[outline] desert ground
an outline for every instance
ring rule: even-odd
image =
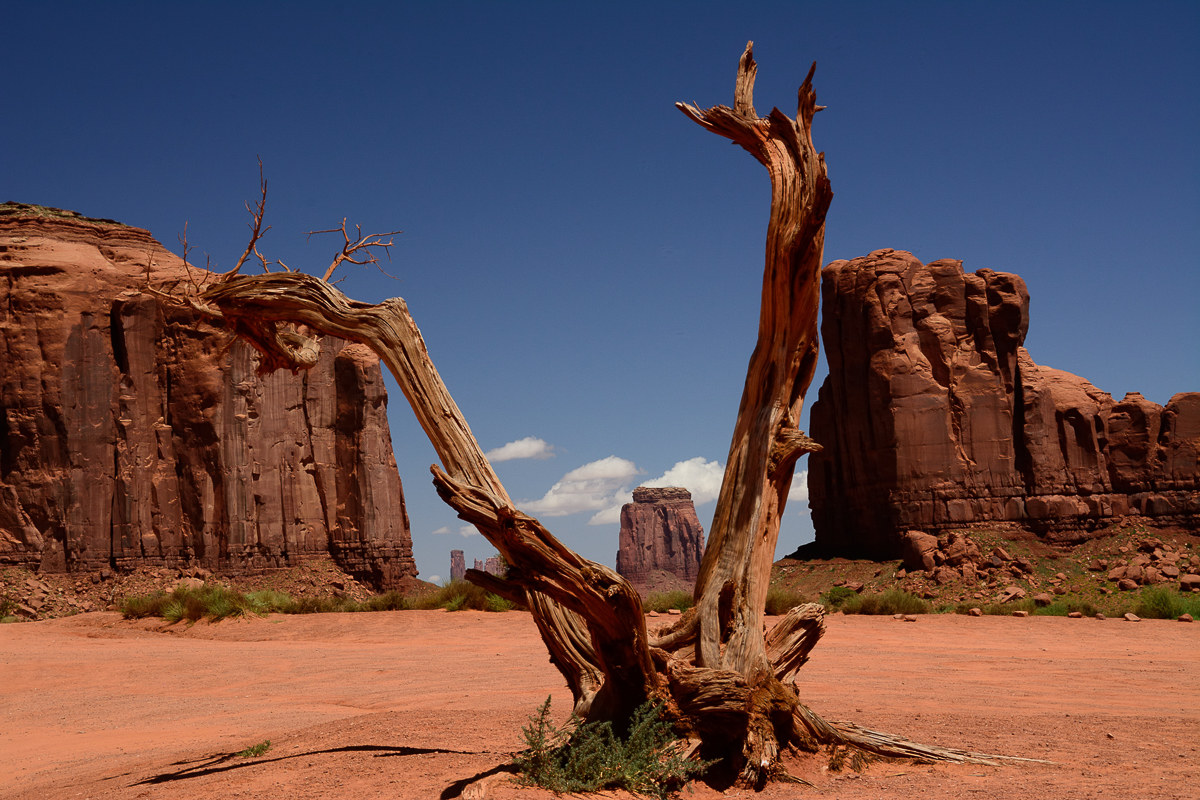
[[[170,626],[159,620],[125,621],[116,612],[96,612],[40,622],[0,625],[0,797],[25,800],[71,798],[335,798],[408,800],[455,797],[550,798],[552,793],[516,786],[500,767],[520,745],[520,727],[548,694],[561,720],[570,700],[526,613],[402,611],[270,617]],[[837,614],[799,681],[802,697],[827,717],[906,734],[918,740],[1049,761],[988,766],[874,762],[862,773],[828,771],[826,759],[793,760],[789,767],[816,786],[771,785],[761,792],[692,787],[684,797],[843,798],[1197,798],[1200,792],[1200,625],[1179,622],[923,615],[914,622]],[[260,757],[238,757],[237,752],[268,739],[271,745]]]

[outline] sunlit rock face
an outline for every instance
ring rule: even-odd
[[[202,322],[194,311],[142,291],[148,276],[159,288],[203,279],[143,230],[64,212],[7,204],[0,207],[0,331],[4,362],[0,369],[0,562],[56,571],[195,565],[225,573],[289,566],[308,555],[331,554],[344,569],[380,588],[402,588],[416,579],[407,518],[386,416],[387,397],[377,359],[364,347],[323,339],[319,363],[310,371],[257,376],[257,356],[249,346]]]
[[[633,502],[622,506],[616,570],[641,592],[691,589],[697,577],[704,550],[704,533],[697,516],[690,492],[686,489],[675,487],[657,488],[639,487],[633,491]]]
[[[1200,529],[1200,392],[1176,394],[1164,408],[1132,393],[1118,402],[1079,376],[1035,364],[1022,345],[1029,325],[1029,294],[1020,276],[985,269],[965,274],[960,261],[942,260],[925,265],[905,251],[882,250],[851,261],[834,261],[822,271],[822,334],[830,372],[812,409],[811,434],[825,449],[809,457],[809,488],[818,548],[831,553],[884,558],[899,557],[904,532],[1006,523],[1056,541],[1077,541],[1120,518],[1137,515],[1149,524]]]

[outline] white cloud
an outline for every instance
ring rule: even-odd
[[[435,535],[445,535],[456,534],[465,538],[474,535],[478,535],[478,531],[473,525],[467,524],[455,529],[445,526],[440,527],[430,532]]]
[[[630,482],[641,473],[633,462],[613,455],[581,466],[569,472],[551,487],[541,500],[520,502],[520,507],[528,512],[548,517],[561,516],[587,511],[598,511],[616,504],[619,512],[618,498],[628,495]]]
[[[717,499],[724,476],[724,466],[699,456],[678,462],[659,477],[641,482],[640,486],[653,487],[682,487],[688,489],[692,496],[693,502],[697,507]],[[589,521],[589,525],[619,524],[622,505],[632,502],[632,492],[623,492],[613,497],[611,503],[595,513]],[[807,483],[807,469],[794,474],[789,490],[789,503],[800,505],[800,514],[807,515],[808,488]]]
[[[801,509],[801,513],[807,516],[809,512],[807,506],[809,498],[808,483],[808,470],[806,469],[795,473],[789,490],[789,504],[805,504]]]
[[[691,492],[693,503],[698,506],[714,500],[718,497],[724,473],[724,466],[715,461],[709,461],[700,456],[678,462],[661,476],[652,480],[643,482],[642,486],[653,487],[683,487]]]
[[[546,459],[554,457],[553,446],[542,439],[535,437],[529,436],[508,443],[500,447],[487,451],[486,456],[491,462],[500,462],[521,459]]]
[[[436,584],[440,584],[441,580],[441,575],[430,575],[426,580],[431,583]]]

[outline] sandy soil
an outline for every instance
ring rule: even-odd
[[[157,621],[127,622],[107,611],[0,628],[0,798],[353,798],[357,800],[451,797],[470,781],[495,769],[519,746],[519,727],[549,693],[561,718],[570,701],[526,614],[434,611],[283,617],[168,627]],[[822,761],[795,762],[791,767],[818,788],[776,785],[757,795],[762,798],[1197,798],[1200,792],[1200,625],[1174,622],[932,615],[911,622],[836,615],[801,679],[802,694],[819,713],[927,741],[1055,762],[994,767],[874,763],[863,774],[827,772]],[[484,782],[487,798],[551,798],[551,793],[515,787],[499,772]],[[260,758],[238,758],[234,753],[269,738],[271,748]],[[711,799],[723,795],[701,786],[686,796]],[[750,798],[752,792],[731,789],[725,796]]]

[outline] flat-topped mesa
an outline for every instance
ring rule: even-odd
[[[681,487],[648,487],[640,486],[633,491],[633,502],[638,503],[668,502],[671,501],[692,503],[692,498],[689,490]]]
[[[211,276],[185,264],[141,229],[36,206],[1,204],[0,221],[0,342],[7,357],[0,373],[0,562],[55,572],[137,567],[195,565],[226,574],[293,565],[308,556],[329,554],[346,570],[378,588],[403,588],[416,578],[407,518],[386,416],[387,396],[377,358],[364,347],[333,339],[322,340],[318,363],[310,371],[256,376],[257,354],[241,340],[205,324],[194,311],[147,294],[146,284],[166,290]]]
[[[622,506],[616,570],[644,594],[650,591],[691,590],[698,575],[705,542],[704,532],[695,511],[690,492],[682,487],[637,487],[633,493],[633,502]]]
[[[943,530],[980,524],[1010,523],[1056,541],[1076,541],[1120,518],[1135,514],[1149,523],[1200,530],[1200,393],[1175,394],[1165,408],[1132,393],[1118,402],[1079,376],[1035,364],[1022,346],[1029,323],[1029,294],[1020,277],[986,269],[964,274],[960,261],[942,260],[926,265],[904,251],[882,250],[851,261],[834,261],[822,270],[823,338],[830,372],[812,409],[811,433],[825,448],[809,458],[809,485],[818,549],[833,554],[890,558],[899,555],[900,539],[908,529]]]

